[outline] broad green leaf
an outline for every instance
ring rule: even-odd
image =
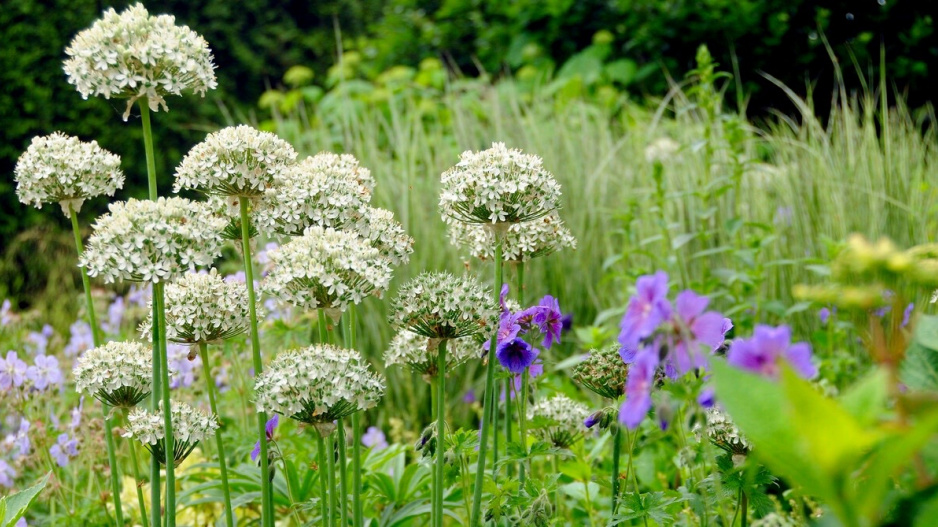
[[[888,373],[883,369],[876,369],[844,392],[839,398],[841,406],[864,426],[872,426],[877,422],[885,408],[888,395]]]
[[[15,493],[4,498],[5,508],[3,515],[3,520],[0,524],[0,526],[5,527],[14,525],[26,512],[29,506],[36,497],[45,487],[51,474],[47,473],[37,484],[22,491]]]
[[[923,390],[938,391],[938,351],[931,349],[913,341],[906,352],[906,356],[900,367],[900,377],[903,383],[911,390]]]
[[[938,351],[938,316],[930,315],[922,315],[917,320],[915,324],[914,341],[927,348],[934,351]]]
[[[913,524],[913,527],[929,527],[933,526],[936,518],[938,518],[938,494],[929,500],[920,507]]]

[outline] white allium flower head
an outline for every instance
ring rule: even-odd
[[[117,202],[110,205],[110,212],[100,217],[93,226],[93,231],[79,265],[86,268],[90,276],[101,276],[108,284],[119,279],[133,281],[156,282],[165,281],[187,271],[192,267],[209,265],[219,255],[222,242],[221,233],[225,225],[225,219],[213,215],[206,204],[179,198],[160,198],[156,201],[131,199],[125,202]]]
[[[719,447],[733,454],[746,454],[752,449],[752,445],[732,421],[730,417],[718,408],[714,406],[706,410],[706,434],[713,443]],[[694,431],[699,435],[700,429],[700,425],[696,425]]]
[[[574,401],[561,393],[548,399],[541,400],[528,408],[527,416],[534,427],[533,432],[545,440],[560,448],[568,448],[580,438],[585,428],[584,422],[590,412],[587,405]]]
[[[191,149],[177,168],[175,176],[174,193],[184,189],[194,189],[205,193],[226,196],[256,197],[261,195],[295,162],[297,154],[291,145],[272,133],[260,131],[245,124],[222,129],[208,135],[206,139]]]
[[[272,267],[261,288],[267,293],[295,306],[311,310],[320,308],[341,313],[351,304],[358,304],[366,297],[373,294],[379,296],[387,289],[391,278],[391,269],[387,260],[381,257],[380,252],[355,233],[314,226],[307,228],[303,235],[268,253]]]
[[[275,412],[311,425],[330,424],[335,420],[374,407],[385,393],[385,383],[382,377],[373,371],[357,351],[341,348],[327,344],[321,344],[282,353],[275,358],[267,369],[257,377],[255,387],[255,403],[258,411]]]
[[[222,239],[239,242],[235,246],[240,249],[240,244],[242,237],[242,233],[240,211],[240,198],[237,196],[225,196],[210,194],[206,198],[206,203],[214,215],[224,219],[225,225],[221,233]],[[259,233],[256,227],[255,222],[251,222],[249,226],[249,237],[252,239],[256,238]],[[253,198],[245,198],[249,200],[249,210],[254,210],[260,198]]]
[[[41,208],[44,203],[60,203],[64,214],[70,215],[69,205],[78,213],[85,199],[103,195],[113,196],[116,190],[122,187],[125,179],[120,167],[120,157],[100,147],[96,141],[86,142],[59,132],[50,135],[34,137],[29,147],[18,159],[14,172],[14,179],[18,185],[16,191],[20,202]]]
[[[145,96],[151,111],[168,110],[165,99],[168,95],[182,95],[183,91],[190,91],[204,96],[207,90],[217,88],[212,54],[205,40],[186,26],[176,26],[175,17],[168,15],[151,16],[142,4],[137,3],[118,14],[113,8],[107,10],[91,27],[78,33],[66,49],[68,57],[64,63],[64,70],[70,83],[74,85],[84,98],[101,95],[106,98],[129,98],[123,118],[127,121],[133,104]]]
[[[399,329],[411,331],[425,337],[436,339],[458,339],[492,329],[497,316],[497,311],[491,292],[478,283],[474,278],[467,276],[457,277],[451,274],[443,273],[424,273],[404,284],[391,304],[389,322]]]
[[[178,465],[189,455],[199,442],[212,435],[218,427],[216,417],[182,402],[171,401],[171,416],[174,440],[174,464]],[[143,444],[161,463],[165,463],[165,431],[162,400],[156,413],[137,407],[128,416],[128,426],[123,436],[135,439]]]
[[[127,408],[135,406],[149,395],[152,389],[152,363],[151,348],[138,342],[110,342],[101,346],[88,350],[79,357],[73,372],[76,383],[76,390],[91,395],[110,406]]]
[[[504,261],[523,262],[535,258],[549,255],[566,248],[576,249],[576,240],[569,229],[565,227],[557,212],[554,211],[542,217],[531,221],[510,224],[504,232],[502,239]],[[469,223],[453,222],[449,225],[450,240],[455,245],[466,247],[472,256],[481,260],[489,260],[494,258],[495,239],[492,230],[482,225]]]
[[[249,309],[249,300],[245,283],[237,281],[225,281],[214,268],[208,273],[187,273],[175,281],[165,286],[165,308],[167,339],[171,342],[183,344],[193,344],[223,340],[236,336],[246,331],[250,324]],[[146,318],[140,328],[141,335],[146,339],[152,332],[152,310],[148,309]],[[257,306],[257,317],[262,320],[266,315],[262,306]]]
[[[255,213],[255,219],[260,229],[274,233],[286,235],[299,235],[308,227],[315,225],[340,229],[358,220],[365,212],[371,198],[374,182],[369,170],[360,166],[356,158],[348,153],[340,155],[324,152],[295,164],[274,179],[274,183],[266,192]]]
[[[629,369],[628,365],[624,363],[619,353],[620,345],[616,344],[598,349],[591,349],[587,358],[574,368],[573,377],[576,381],[601,396],[610,399],[616,399],[624,393]]]
[[[384,358],[386,367],[394,365],[406,366],[412,371],[430,378],[437,376],[438,342],[407,330],[402,330],[392,339]],[[482,346],[478,344],[473,337],[449,340],[446,349],[446,373],[470,360],[481,356]]]
[[[541,217],[558,208],[561,194],[560,186],[551,173],[544,169],[540,157],[524,153],[517,149],[509,149],[502,143],[493,143],[491,148],[479,152],[467,151],[461,154],[459,163],[442,174],[439,206],[445,223],[456,222],[486,224],[513,223],[530,221]]]
[[[382,208],[367,207],[359,218],[348,229],[356,232],[371,243],[388,262],[393,266],[405,265],[409,262],[413,249],[414,240],[405,231],[402,225],[395,220],[392,212]]]

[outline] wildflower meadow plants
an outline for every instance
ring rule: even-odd
[[[0,391],[0,478],[0,526],[28,521],[40,524],[417,526],[490,525],[804,525],[819,521],[851,526],[928,523],[935,515],[938,327],[930,300],[938,284],[938,247],[926,242],[904,250],[887,239],[830,241],[825,254],[767,265],[763,253],[772,236],[790,236],[799,208],[773,203],[771,226],[745,200],[755,162],[738,120],[720,115],[715,66],[703,48],[686,95],[706,118],[699,149],[665,137],[645,145],[651,190],[619,212],[577,199],[593,183],[562,175],[572,165],[485,138],[447,161],[436,186],[405,185],[374,165],[375,153],[307,152],[275,133],[244,124],[220,128],[192,147],[175,169],[173,191],[189,197],[158,196],[150,112],[170,111],[172,97],[215,88],[212,52],[198,33],[138,4],[120,12],[110,10],[69,44],[64,71],[81,95],[126,99],[124,120],[141,117],[150,199],[120,196],[128,162],[96,144],[56,132],[33,139],[13,172],[20,200],[38,207],[58,204],[71,222],[84,294],[79,320],[45,321],[7,301],[0,305]],[[625,231],[600,276],[582,270],[595,287],[570,293],[565,257],[597,240],[579,209],[615,215]],[[763,297],[767,275],[796,264],[808,266],[814,279],[793,289],[794,306]],[[677,200],[669,173],[704,164],[705,178]],[[103,196],[115,198],[84,239],[78,213]],[[591,300],[606,308],[593,320],[565,311]],[[471,260],[436,265],[448,241]],[[405,194],[408,208],[391,210],[377,196]],[[656,217],[676,207],[685,215],[677,224]],[[438,208],[418,215],[409,204],[417,198]],[[437,238],[424,237],[427,217],[437,224]],[[635,224],[654,232],[646,241],[634,237]],[[492,262],[489,279],[474,272]],[[96,400],[101,416],[86,413]]]

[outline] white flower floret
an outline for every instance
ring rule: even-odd
[[[561,393],[548,399],[537,402],[528,409],[527,416],[534,427],[533,432],[554,445],[561,448],[567,448],[574,444],[582,435],[585,428],[584,421],[589,415],[589,408],[584,404],[574,401]]]
[[[277,356],[268,368],[257,378],[255,386],[255,402],[258,411],[278,413],[308,424],[328,424],[337,419],[374,407],[385,393],[385,383],[383,378],[373,371],[356,351],[323,344],[286,352]]]
[[[214,268],[209,273],[187,273],[176,281],[165,286],[165,308],[167,339],[172,342],[186,344],[206,343],[230,338],[245,332],[250,325],[249,300],[245,283],[236,281],[225,281]],[[147,310],[148,315],[140,328],[141,335],[146,338],[150,335],[152,324],[152,310]],[[261,319],[267,316],[262,307],[257,305],[257,317]]]
[[[207,91],[217,87],[212,54],[205,40],[186,26],[176,26],[174,17],[169,15],[151,16],[142,4],[135,4],[119,14],[111,7],[89,28],[78,33],[66,49],[67,59],[63,66],[69,82],[73,84],[86,100],[91,95],[129,99],[123,117],[126,122],[133,104],[139,99],[145,97],[151,111],[168,110],[164,96],[181,95],[184,90],[204,96]]]
[[[151,348],[137,342],[110,342],[101,346],[88,350],[79,358],[73,372],[77,391],[89,394],[111,406],[126,408],[133,407],[148,396],[152,389],[152,363]]]
[[[255,197],[262,195],[287,168],[295,162],[297,154],[291,145],[272,133],[259,131],[245,124],[222,129],[207,136],[204,141],[192,148],[176,169],[174,191],[178,192],[184,188],[225,196]]]
[[[340,229],[356,221],[364,214],[370,200],[374,184],[369,170],[360,166],[356,158],[348,154],[339,155],[325,152],[305,159],[275,177],[273,184],[266,192],[255,213],[256,222],[261,230],[286,235],[299,235],[308,227],[315,225]]]
[[[396,298],[392,301],[389,318],[390,323],[397,328],[409,330],[425,337],[439,339],[454,339],[476,334],[492,327],[497,315],[497,311],[490,291],[479,284],[475,279],[468,276],[459,277],[444,273],[424,273],[404,284],[400,289]]]
[[[21,202],[41,208],[44,203],[60,203],[64,214],[70,215],[69,205],[78,213],[85,199],[103,195],[113,196],[116,190],[122,187],[125,179],[120,167],[120,157],[100,147],[96,141],[86,142],[59,132],[50,135],[34,137],[26,151],[18,159],[14,172],[14,179],[17,184],[17,196]]]
[[[715,406],[706,410],[706,433],[712,443],[733,454],[746,454],[752,449],[752,445],[740,431],[730,417]],[[695,434],[700,435],[701,424],[697,424],[694,429]]]
[[[209,265],[221,252],[221,233],[225,224],[225,219],[212,215],[207,205],[181,198],[161,198],[156,201],[131,200],[110,204],[110,212],[100,217],[93,226],[94,231],[89,240],[80,262],[90,276],[101,276],[108,284],[119,279],[132,281],[161,282],[187,271],[192,267]]]
[[[200,442],[214,433],[218,426],[215,416],[194,408],[184,402],[171,401],[171,416],[174,445],[174,465],[182,462]],[[165,463],[165,430],[162,400],[156,413],[141,408],[134,409],[128,416],[128,425],[123,437],[133,438],[142,443],[161,463]]]
[[[439,206],[444,220],[448,223],[455,222],[488,224],[524,222],[539,218],[558,208],[561,190],[552,174],[543,168],[541,158],[524,153],[520,150],[507,148],[503,143],[493,143],[491,148],[477,152],[468,151],[461,154],[459,163],[442,174]]]
[[[554,211],[542,217],[531,221],[510,224],[504,232],[502,239],[504,261],[523,262],[539,257],[547,256],[565,248],[576,248],[576,240],[569,229],[565,227],[557,212]],[[472,256],[481,260],[493,260],[495,243],[493,231],[483,225],[458,222],[453,222],[448,226],[452,244],[466,247]]]
[[[295,306],[311,310],[320,308],[342,312],[351,304],[358,304],[366,297],[373,294],[380,296],[390,283],[391,269],[387,260],[381,257],[380,252],[355,233],[314,226],[308,228],[303,235],[268,253],[272,267],[261,288],[267,293]]]
[[[414,372],[431,378],[437,375],[438,342],[407,330],[402,330],[391,341],[384,358],[386,367],[394,365],[406,366]],[[482,347],[473,337],[449,340],[446,349],[446,373],[474,358],[480,358]]]
[[[354,231],[370,242],[389,263],[393,266],[405,265],[409,262],[413,249],[414,240],[405,231],[402,225],[395,220],[392,212],[382,208],[367,207],[360,216],[346,230]]]

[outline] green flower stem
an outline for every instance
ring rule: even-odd
[[[519,439],[522,449],[526,456],[528,451],[527,442],[527,418],[526,420],[529,378],[527,367],[522,373],[522,382],[519,397]],[[526,470],[525,459],[519,465],[519,482],[523,485],[526,478]]]
[[[103,404],[103,414],[105,426],[105,435],[108,460],[111,471],[111,487],[115,509],[116,522],[118,526],[123,526],[123,516],[120,499],[119,468],[116,458],[112,424],[108,416],[108,406]],[[97,347],[102,344],[101,333],[96,321],[95,311],[91,291],[90,280],[85,269],[81,266],[80,270],[84,292],[87,314],[92,333],[93,345]],[[83,245],[76,210],[69,204],[70,217],[76,246],[77,254],[79,261],[83,253]]]
[[[612,436],[613,446],[613,459],[611,487],[612,491],[611,510],[613,516],[616,513],[619,490],[619,478],[621,447],[621,433],[618,423],[613,423],[610,431]]]
[[[318,323],[318,328],[319,338],[320,344],[327,344],[329,340],[328,331],[328,327],[327,318],[324,309],[317,309]]]
[[[168,369],[164,289],[164,282],[154,283],[154,302],[157,306],[158,315],[160,360],[163,389],[162,394],[165,442],[166,499],[165,512],[168,527],[174,527],[176,514],[175,503],[175,478],[174,439],[171,415],[171,408]]]
[[[497,484],[498,480],[499,441],[498,427],[499,423],[499,413],[498,386],[498,382],[496,379],[493,385],[493,389],[496,393],[496,398],[491,406],[490,411],[491,426],[493,445],[492,453],[493,457],[492,474],[493,481]]]
[[[558,485],[554,492],[554,517],[562,517],[562,503],[559,485],[559,480]],[[561,474],[559,467],[559,457],[558,455],[551,456],[552,462],[552,469],[554,474],[559,475]]]
[[[513,379],[510,377],[505,380],[504,388],[505,392],[505,417],[504,424],[506,440],[506,448],[512,441],[512,426],[513,418],[512,403]],[[513,465],[508,463],[506,470],[509,481],[513,476]]]
[[[438,485],[437,480],[437,474],[435,468],[435,461],[431,471],[431,484],[430,495],[431,499],[430,520],[429,525],[435,527],[436,523],[437,505],[437,498],[436,489]],[[430,378],[431,418],[435,418],[438,414],[438,407],[439,403],[438,394],[438,374]]]
[[[523,261],[519,261],[516,265],[516,295],[519,305],[524,309],[524,287],[525,265]],[[511,442],[511,427],[513,416],[510,410],[511,406],[511,391],[514,387],[514,379],[509,376],[506,386],[506,428],[509,436],[507,442]],[[525,475],[525,467],[523,461],[519,465],[519,473],[520,481],[523,482]],[[519,438],[526,450],[526,438],[523,433],[519,430],[521,437]],[[519,397],[519,412],[524,412],[525,409]],[[519,395],[522,394],[526,395],[527,391],[519,391]],[[523,419],[523,415],[519,415],[519,419]],[[509,472],[511,469],[511,465],[509,465]]]
[[[140,108],[147,167],[149,200],[157,200],[157,193],[155,159],[149,109],[147,97],[142,97],[137,101]],[[151,410],[157,411],[160,398],[161,386],[161,380],[158,341],[158,325],[153,323],[152,332],[153,353],[152,357],[153,367],[153,383],[151,395]],[[160,526],[160,467],[159,460],[151,456],[151,523],[155,527]],[[152,302],[152,320],[157,322],[158,318],[156,302]]]
[[[130,446],[131,458],[136,484],[136,491],[141,517],[142,527],[149,527],[149,525],[143,493],[141,485],[142,483],[142,478],[140,472],[136,444],[136,440],[132,439],[128,442]],[[124,407],[124,415],[126,420],[130,410]]]
[[[337,492],[335,492],[336,486],[335,448],[333,441],[333,434],[331,433],[325,438],[326,448],[326,458],[328,477],[328,485],[330,490],[329,495],[329,521],[328,525],[335,525],[335,513],[338,506],[338,499]]]
[[[322,520],[321,524],[325,526],[329,526],[329,520],[330,516],[327,484],[326,467],[327,467],[325,442],[321,433],[316,429],[317,444],[319,457],[318,462],[318,473],[320,484],[320,500]]]
[[[253,264],[250,245],[250,216],[248,210],[248,200],[244,197],[239,197],[241,227],[242,231],[242,248],[244,261],[245,279],[249,299],[250,335],[252,347],[252,356],[255,378],[262,373],[263,367],[260,350],[260,343],[256,310],[256,296],[254,288],[253,271]],[[258,412],[258,437],[261,447],[260,455],[261,465],[260,469],[261,477],[262,514],[261,523],[262,527],[273,527],[274,523],[269,474],[268,446],[266,439],[266,426],[267,416],[265,412]]]
[[[341,526],[348,526],[348,499],[347,462],[346,458],[347,452],[347,442],[344,419],[338,419],[338,432],[337,439],[338,443],[340,494],[340,510]]]
[[[226,526],[233,527],[234,519],[233,510],[231,504],[229,485],[227,471],[225,450],[222,436],[221,427],[215,429],[215,436],[218,453],[219,465],[225,506],[226,518]],[[205,379],[211,410],[217,420],[220,420],[216,404],[215,388],[211,371],[207,346],[206,342],[199,342],[199,348],[203,369],[203,375]]]
[[[361,412],[356,412],[351,416],[352,424],[352,433],[353,437],[352,446],[353,481],[353,527],[363,527],[363,511],[361,499],[362,476],[361,473]],[[347,345],[351,349],[355,349],[356,307],[354,304],[349,306],[347,319],[348,327],[347,333],[348,337]]]
[[[443,527],[443,506],[445,482],[444,473],[445,431],[446,393],[445,388],[446,368],[446,346],[447,342],[444,338],[439,344],[437,360],[437,441],[435,470],[436,474],[436,484],[435,488],[437,513],[435,519],[437,527]]]
[[[497,343],[497,328],[494,328],[490,343],[486,373],[486,381],[484,395],[484,403],[482,429],[473,495],[473,502],[470,526],[476,526],[481,525],[481,511],[482,493],[484,481],[488,439],[492,426],[490,415],[490,411],[495,402],[496,385],[494,380],[495,372],[495,351]],[[495,270],[495,305],[498,305],[503,276],[502,253],[502,242],[500,234],[496,230],[495,237],[495,252],[494,256]]]

